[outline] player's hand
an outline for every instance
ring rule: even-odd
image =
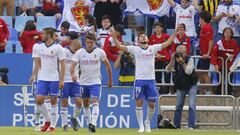
[[[107,84],[109,88],[111,88],[113,84],[112,81],[113,80],[108,80]]]
[[[64,85],[64,82],[63,81],[59,81],[59,89],[63,89]]]
[[[29,78],[29,82],[32,84],[33,83],[35,79],[34,76],[32,76]]]
[[[73,81],[76,82],[77,82],[78,79],[76,75],[71,75]]]

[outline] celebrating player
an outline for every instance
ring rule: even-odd
[[[80,88],[81,96],[83,99],[84,111],[83,109],[85,119],[86,119],[89,129],[90,132],[96,132],[95,125],[96,127],[98,117],[99,115],[99,102],[101,90],[101,72],[100,74],[101,61],[105,64],[109,79],[108,84],[109,87],[112,87],[112,72],[111,67],[104,51],[101,49],[95,47],[96,42],[96,38],[94,34],[88,33],[85,38],[86,48],[86,49],[83,48],[77,51],[73,58],[72,57],[73,63],[70,69],[71,74],[73,81],[77,82],[77,77],[74,73],[75,66],[79,63],[80,65],[80,72],[81,70],[80,79]],[[91,98],[92,106],[92,113],[91,115],[90,106],[90,100]]]
[[[58,91],[63,88],[64,84],[65,66],[65,60],[64,53],[62,48],[59,44],[55,44],[54,41],[55,31],[52,30],[52,28],[45,28],[42,33],[42,39],[43,43],[40,44],[33,47],[33,52],[32,57],[34,58],[35,64],[32,75],[31,74],[30,80],[31,84],[35,79],[35,78],[38,73],[38,78],[36,96],[36,102],[38,110],[40,110],[45,119],[45,123],[43,127],[41,128],[41,132],[44,132],[48,130],[50,132],[54,132],[57,118],[58,109],[57,104]],[[51,95],[51,109],[50,111],[51,115],[51,119],[49,116],[46,105],[44,103],[45,97],[49,95],[50,97]],[[60,67],[59,65],[60,62]]]

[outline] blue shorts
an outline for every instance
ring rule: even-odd
[[[101,93],[101,89],[102,89],[100,84],[96,84],[92,85],[80,85],[80,88],[81,98],[93,98],[100,99]]]
[[[80,84],[76,82],[67,82],[69,83],[64,83],[64,87],[62,91],[62,98],[68,98],[69,96],[72,97],[80,97]]]
[[[201,58],[198,60],[197,69],[205,70],[209,70],[210,64],[210,59],[209,58],[205,59],[201,59]]]
[[[145,100],[149,101],[154,102],[157,100],[156,85],[156,81],[154,80],[137,80],[135,81],[134,90],[134,96],[136,100],[141,99],[143,99],[145,96]]]
[[[37,88],[36,95],[47,96],[58,96],[59,86],[59,81],[43,81],[39,80],[37,83]]]

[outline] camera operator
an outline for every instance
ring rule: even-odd
[[[197,85],[197,74],[195,73],[194,66],[194,60],[187,55],[186,46],[182,45],[179,45],[176,50],[176,53],[172,55],[171,61],[170,62],[167,66],[166,68],[167,72],[171,72],[173,68],[175,71],[173,78],[174,86],[177,90],[176,109],[175,113],[174,114],[174,123],[177,128],[180,128],[183,108],[186,95],[190,96],[189,97],[189,109],[188,128],[190,129],[194,129],[195,127],[196,106]]]
[[[133,86],[135,78],[135,63],[134,56],[128,52],[120,51],[119,50],[119,54],[117,59],[114,64],[114,68],[117,69],[119,69],[120,67],[119,78],[118,85],[121,86]],[[131,43],[123,42],[123,45],[129,46],[130,44]]]

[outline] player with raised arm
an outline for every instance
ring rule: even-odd
[[[34,59],[35,64],[32,75],[31,74],[30,80],[31,84],[34,81],[38,73],[38,78],[36,94],[36,101],[37,107],[41,112],[43,116],[45,119],[45,123],[43,127],[41,128],[41,132],[43,132],[47,131],[51,132],[55,131],[55,127],[56,123],[58,110],[57,101],[58,93],[59,89],[62,89],[64,85],[65,65],[65,58],[64,53],[62,48],[59,44],[55,44],[54,41],[55,32],[50,28],[45,28],[42,33],[42,39],[43,43],[40,44],[33,47],[33,52],[32,56]],[[48,113],[46,105],[44,103],[45,97],[49,95],[50,97],[51,95],[51,107],[50,114],[51,112],[51,117],[49,117],[49,113]]]
[[[147,132],[151,132],[150,123],[151,120],[155,111],[155,102],[157,98],[156,87],[154,63],[155,63],[155,54],[159,51],[171,45],[176,35],[177,31],[176,30],[167,41],[160,44],[156,44],[151,46],[148,45],[148,38],[146,34],[141,32],[138,36],[138,40],[139,46],[127,46],[121,45],[117,38],[116,37],[114,28],[110,28],[110,33],[112,36],[114,40],[115,44],[119,49],[130,53],[134,55],[135,61],[135,78],[134,91],[136,103],[136,115],[139,126],[139,128],[138,132],[143,133],[144,131]],[[143,108],[142,108],[144,100],[143,101],[144,96],[148,102],[147,117],[144,123],[145,123],[145,128],[144,130],[143,117]]]
[[[110,87],[112,87],[112,72],[110,64],[107,58],[105,53],[102,49],[98,48],[96,48],[96,38],[94,34],[88,33],[87,33],[85,38],[86,48],[83,48],[77,51],[75,55],[73,56],[72,60],[73,62],[70,69],[72,80],[76,82],[77,81],[77,77],[74,73],[74,69],[79,62],[81,74],[80,75],[80,88],[81,96],[83,100],[83,104],[84,108],[83,113],[88,125],[89,131],[93,133],[97,131],[96,130],[95,128],[97,124],[97,120],[99,115],[99,102],[101,94],[101,74],[100,70],[101,66],[101,62],[103,62],[106,66],[106,72],[107,70],[109,80],[107,84]],[[92,112],[91,114],[90,107],[90,102],[92,105]]]
[[[77,39],[73,39],[69,47],[65,48],[64,49],[65,59],[66,69],[64,83],[64,87],[62,91],[61,104],[61,112],[60,110],[62,121],[63,131],[67,131],[68,125],[68,98],[70,97],[74,99],[75,103],[74,109],[73,112],[73,117],[71,118],[73,130],[76,131],[78,130],[77,116],[78,117],[81,111],[82,105],[82,100],[80,97],[80,86],[79,81],[76,82],[72,81],[71,75],[70,72],[70,67],[72,63],[72,58],[73,56],[76,52],[78,50],[82,47],[80,41]],[[74,74],[77,76],[79,76],[79,67],[78,65],[75,67]]]

